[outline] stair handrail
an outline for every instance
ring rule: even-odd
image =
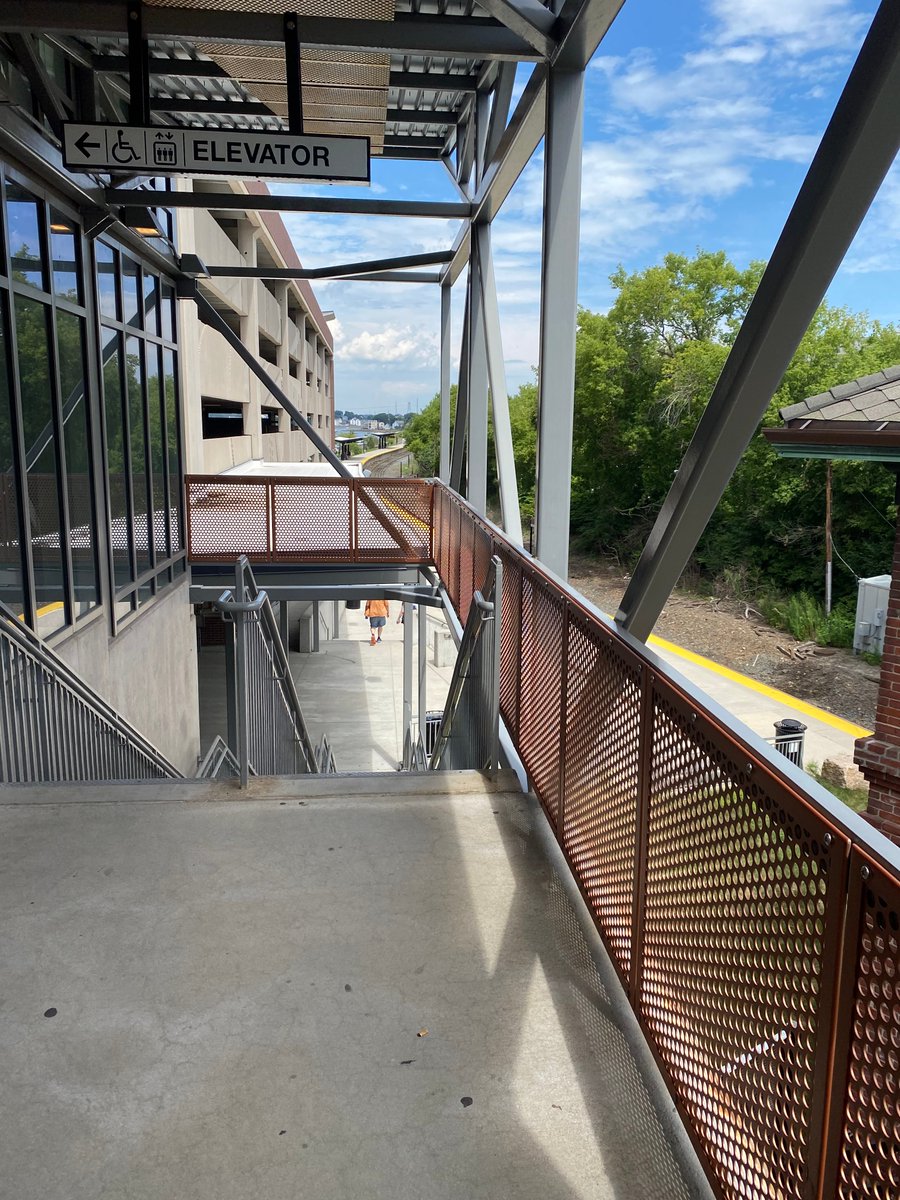
[[[282,641],[277,621],[267,591],[259,588],[247,556],[241,555],[235,563],[235,586],[233,590],[227,590],[214,602],[216,607],[234,620],[238,631],[237,662],[238,691],[243,700],[238,706],[237,718],[236,755],[239,764],[241,785],[247,786],[250,772],[248,720],[246,710],[246,681],[244,677],[245,665],[243,651],[244,621],[257,619],[272,657],[273,665],[287,705],[298,748],[303,756],[306,772],[318,773],[316,750],[304,718],[292,674],[287,652]]]
[[[218,734],[202,758],[195,774],[195,778],[202,779],[213,779],[218,778],[223,765],[227,765],[236,777],[240,777],[240,764],[223,736]],[[248,768],[251,775],[257,774],[250,763]]]
[[[430,757],[429,770],[439,770],[452,738],[453,727],[464,699],[472,661],[490,624],[494,623],[494,641],[491,660],[488,669],[490,673],[487,711],[482,713],[487,734],[487,754],[479,769],[491,769],[499,766],[499,725],[500,715],[499,692],[500,666],[499,599],[502,594],[502,562],[498,556],[492,556],[482,588],[473,592],[472,601],[460,645],[441,722]]]
[[[157,777],[170,778],[184,778],[183,773],[176,767],[139,731],[81,677],[4,603],[0,600],[0,638],[33,660],[42,671],[72,694],[89,713],[111,730],[144,758]],[[28,780],[27,782],[60,781],[51,777],[49,770],[47,780]],[[85,778],[101,779],[107,777],[93,775]],[[26,782],[5,778],[2,782]],[[4,674],[8,665],[4,660]],[[4,767],[7,756],[4,752]],[[7,707],[6,716],[11,713]]]

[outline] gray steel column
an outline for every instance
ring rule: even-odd
[[[548,77],[544,161],[544,212],[543,223],[536,499],[536,557],[563,579],[567,578],[570,504],[581,182],[584,72],[552,69]]]
[[[402,609],[404,618],[402,627],[403,631],[403,699],[402,703],[403,723],[401,742],[401,753],[411,729],[413,678],[413,635],[411,615],[408,609],[408,605],[404,604]]]
[[[418,651],[418,728],[424,744],[426,732],[427,694],[427,619],[428,611],[426,605],[418,604],[417,609],[418,618],[417,629]]]
[[[440,351],[441,355],[440,372],[440,397],[439,478],[445,483],[449,483],[450,477],[450,379],[451,357],[451,287],[449,282],[441,285]]]
[[[468,418],[468,394],[470,323],[470,311],[469,294],[467,289],[464,308],[459,370],[459,378],[451,455],[450,474],[450,487],[461,494],[463,476]]]
[[[483,308],[478,280],[479,264],[477,241],[473,236],[470,255],[469,287],[468,439],[467,450],[468,471],[466,496],[471,506],[480,514],[486,513],[487,497],[488,378],[486,346],[484,334]]]
[[[900,147],[900,7],[895,0],[883,0],[793,207],[723,369],[625,593],[616,620],[637,637],[646,639],[708,522],[812,318]]]
[[[522,531],[514,456],[498,303],[491,248],[490,225],[484,224],[476,227],[473,231],[478,244],[478,275],[490,387],[495,449],[503,528],[515,543],[522,545]]]

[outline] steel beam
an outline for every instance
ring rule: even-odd
[[[431,92],[464,93],[474,93],[477,89],[478,80],[476,75],[453,73],[406,71],[391,71],[389,75],[389,88],[401,90],[419,90]]]
[[[478,514],[485,515],[487,506],[488,440],[488,373],[482,297],[478,280],[479,270],[478,242],[473,238],[469,280],[469,355],[467,461],[468,465],[466,497]]]
[[[490,15],[500,21],[530,44],[544,57],[549,57],[555,48],[555,42],[550,34],[555,21],[554,14],[538,0],[479,0],[480,7]]]
[[[461,494],[466,444],[466,432],[468,421],[468,393],[470,326],[470,296],[467,288],[464,310],[459,367],[459,376],[453,438],[451,449],[450,487]]]
[[[447,219],[467,217],[471,211],[471,204],[461,202],[401,201],[370,199],[344,199],[325,197],[241,194],[230,192],[171,192],[163,190],[142,189],[139,194],[141,204],[151,207],[176,208],[196,208],[215,211],[233,210],[241,211],[304,212],[383,215]],[[110,187],[105,189],[105,200],[111,204],[124,204],[122,190]]]
[[[451,287],[444,284],[441,288],[440,340],[440,422],[439,445],[439,478],[445,483],[449,483],[450,473],[450,408],[451,332]]]
[[[575,361],[584,92],[584,71],[553,71],[548,80],[544,172],[544,201],[541,286],[541,313],[535,515],[536,519],[536,557],[564,580],[568,575],[568,560]]]
[[[302,18],[303,45],[389,53],[434,55],[439,57],[536,61],[543,56],[514,32],[490,18],[398,14],[392,21],[306,16]],[[151,39],[201,40],[206,39],[283,45],[283,14],[229,9],[146,6],[143,16],[144,35]],[[119,0],[89,0],[76,4],[61,4],[56,0],[5,0],[2,19],[4,31],[50,32],[89,35],[127,35],[126,8]]]
[[[449,261],[451,251],[437,251],[427,253],[351,263],[313,269],[297,268],[212,266],[207,266],[206,271],[209,277],[276,279],[320,279],[359,275],[364,272],[372,274],[408,267],[431,265]]]
[[[418,673],[418,700],[417,704],[418,718],[418,729],[424,743],[426,732],[427,688],[427,608],[420,606],[417,611]]]
[[[29,35],[10,35],[10,45],[36,99],[39,107],[55,136],[62,139],[62,124],[70,115],[55,83],[49,76]]]
[[[515,64],[503,63],[500,68],[494,89],[486,151],[488,160],[493,158],[507,124],[516,74]]]
[[[491,246],[490,226],[484,225],[476,227],[478,277],[490,389],[495,449],[503,528],[512,541],[519,545],[523,543],[514,451],[513,447],[499,312]]]
[[[425,607],[444,608],[441,597],[436,589],[426,589],[416,585],[390,585],[376,582],[356,584],[286,584],[272,583],[267,577],[264,589],[272,601],[283,603],[290,601],[311,601],[384,599],[401,603],[413,603]],[[190,589],[190,603],[197,604],[214,601],[222,594],[222,584],[204,584],[192,582]],[[254,569],[258,577],[265,564],[254,564]]]
[[[381,282],[396,283],[437,284],[441,282],[440,272],[418,272],[386,271],[377,273],[363,273],[352,276],[344,277],[344,282]]]
[[[413,679],[413,624],[412,615],[408,606],[404,604],[403,639],[403,670],[402,685],[403,693],[402,706],[403,714],[402,745],[406,744],[406,739],[411,730]]]
[[[456,125],[459,119],[459,112],[451,109],[433,110],[395,107],[387,109],[385,118],[386,122],[430,124]]]
[[[900,147],[900,8],[894,0],[883,0],[840,98],[718,380],[622,600],[616,620],[633,635],[645,640],[691,555],[831,281]]]
[[[234,100],[230,101],[212,97],[205,99],[197,99],[150,96],[150,107],[152,112],[161,113],[173,113],[209,115],[232,117],[262,116],[273,117],[277,116],[267,104],[257,102]]]
[[[477,75],[435,72],[391,71],[389,75],[389,87],[401,90],[419,90],[430,92],[468,93],[477,90]],[[230,78],[228,70],[215,61],[196,59],[150,57],[149,68],[151,75],[187,78]],[[92,68],[98,73],[127,73],[127,60],[122,55],[94,55]],[[268,82],[272,81],[248,79],[245,83],[251,91],[253,82]],[[315,85],[305,87],[307,94],[315,91]]]
[[[129,0],[127,10],[128,65],[129,85],[129,120],[134,125],[150,125],[149,87],[149,54],[147,40],[143,30],[143,18],[144,6],[141,0]]]
[[[533,72],[495,151],[491,154],[482,180],[474,198],[473,218],[480,222],[493,220],[544,135],[544,128],[548,66],[540,63]],[[556,28],[558,47],[552,61],[569,69],[582,69],[587,65],[625,0],[566,0],[561,6]],[[468,228],[461,230],[454,244],[454,258],[441,277],[455,283],[464,268],[468,257]]]

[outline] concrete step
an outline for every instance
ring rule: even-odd
[[[23,805],[73,803],[111,803],[160,801],[189,803],[194,802],[301,799],[386,798],[397,800],[521,791],[515,772],[508,769],[489,773],[472,771],[320,774],[252,778],[247,789],[241,789],[238,780],[184,780],[37,784],[0,786],[0,805]]]

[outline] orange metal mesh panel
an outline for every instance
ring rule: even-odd
[[[467,620],[472,601],[474,569],[474,541],[475,525],[470,511],[460,508],[460,548],[459,571],[459,600],[457,608],[463,623]]]
[[[851,898],[844,977],[846,982],[841,1009],[844,1018],[838,1040],[838,1069],[844,1071],[844,1082],[834,1104],[843,1121],[837,1141],[838,1177],[836,1188],[829,1179],[824,1195],[835,1195],[840,1200],[895,1200],[900,1194],[900,882],[857,852],[851,862],[850,876]]]
[[[638,779],[641,700],[641,668],[638,661],[591,618],[570,610],[568,627],[566,705],[563,844],[621,974],[626,980],[631,964],[634,881],[637,852]]]
[[[430,562],[431,484],[421,479],[400,480],[356,481],[357,556],[360,560],[414,562]]]
[[[459,504],[450,499],[449,522],[448,573],[445,581],[451,601],[458,615],[461,613],[460,597],[460,533],[462,517],[462,510]]]
[[[555,827],[558,819],[562,733],[561,712],[563,668],[563,638],[565,607],[562,593],[530,568],[523,566],[519,751],[536,790]]]
[[[482,591],[490,565],[492,550],[492,541],[490,533],[480,524],[475,524],[473,530],[474,542],[473,565],[473,583],[475,589]]]
[[[286,479],[272,481],[272,518],[273,558],[285,561],[349,561],[352,557],[352,485],[343,479],[307,480]]]
[[[450,529],[449,523],[450,505],[446,491],[438,486],[435,490],[435,517],[433,533],[434,544],[433,549],[434,560],[440,577],[446,588],[449,577]]]
[[[831,989],[838,958],[832,934],[839,928],[843,892],[841,862],[847,844],[836,842],[823,820],[723,735],[659,677],[653,684],[653,730],[638,1009],[667,1068],[681,1109],[686,1114],[723,1196],[743,1200],[808,1197],[818,1169],[829,1035]]]
[[[501,714],[514,739],[519,737],[519,668],[521,653],[521,588],[522,584],[521,557],[503,543],[495,542],[494,551],[500,557],[503,567],[503,583],[501,617],[500,694]]]
[[[189,555],[193,561],[220,561],[246,554],[251,559],[268,559],[270,551],[269,485],[265,480],[243,480],[235,483],[220,476],[192,477],[187,486],[187,500]]]

